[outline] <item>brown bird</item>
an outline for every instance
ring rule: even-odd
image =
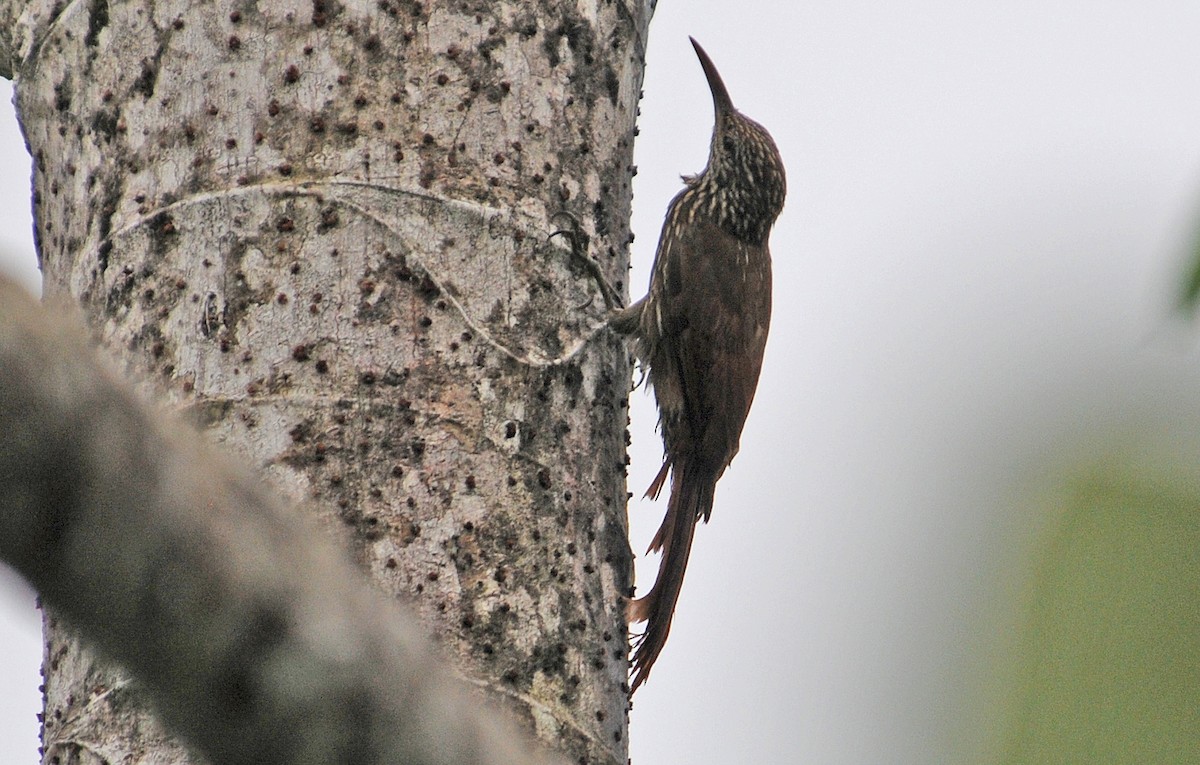
[[[644,682],[665,644],[683,581],[696,523],[710,518],[716,483],[739,449],[740,436],[754,396],[761,367],[771,312],[771,262],[768,247],[768,235],[783,205],[786,190],[785,171],[774,141],[763,127],[736,110],[711,59],[691,37],[714,99],[715,122],[707,166],[698,176],[684,176],[685,188],[671,201],[657,248],[648,294],[628,308],[613,313],[609,326],[635,340],[637,353],[655,393],[665,454],[664,464],[645,495],[656,499],[670,473],[671,491],[666,516],[648,550],[663,552],[653,589],[629,605],[629,621],[648,623],[635,645],[631,694]]]

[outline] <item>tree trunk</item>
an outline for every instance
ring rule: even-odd
[[[410,601],[468,681],[516,711],[538,735],[576,761],[625,763],[627,647],[623,602],[632,581],[625,517],[624,446],[628,353],[604,332],[568,360],[603,312],[595,287],[558,239],[547,241],[561,210],[580,219],[601,270],[620,290],[627,265],[632,139],[649,6],[608,2],[579,5],[422,2],[190,3],[6,3],[0,14],[12,35],[17,107],[34,162],[34,211],[46,293],[80,300],[100,339],[146,389],[190,408],[210,432],[292,499],[306,499],[383,590]],[[47,618],[45,761],[176,762],[186,758],[132,701],[117,672],[95,661],[50,614]]]

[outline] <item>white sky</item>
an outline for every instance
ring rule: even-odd
[[[700,530],[669,646],[635,701],[631,737],[634,763],[705,765],[730,762],[947,763],[993,761],[1000,722],[992,705],[1005,691],[997,677],[1025,574],[1024,557],[1046,519],[1012,508],[1054,483],[1064,467],[1110,454],[1200,456],[1200,360],[1195,333],[1166,320],[1200,195],[1200,5],[1192,0],[1136,2],[750,2],[662,0],[653,23],[637,154],[633,292],[642,293],[667,200],[679,189],[678,175],[703,167],[711,125],[711,100],[686,36],[694,35],[713,57],[737,106],[773,131],[789,170],[789,201],[773,236],[776,306],[765,371],[738,458],[720,485],[711,525]],[[0,765],[35,763],[39,644],[31,596],[0,586]],[[30,271],[28,162],[11,115],[0,121],[0,268]],[[638,496],[658,467],[651,400],[638,392],[630,489]],[[631,504],[635,550],[647,544],[664,506]]]

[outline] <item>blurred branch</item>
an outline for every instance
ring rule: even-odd
[[[1182,311],[1190,314],[1194,313],[1200,300],[1200,227],[1192,235],[1190,258],[1184,276],[1178,307]]]
[[[333,543],[265,493],[262,481],[241,473],[215,455],[200,436],[163,413],[150,412],[102,368],[78,327],[39,306],[16,286],[0,278],[0,556],[31,581],[47,603],[70,620],[100,651],[123,664],[145,686],[164,721],[215,763],[421,763],[430,765],[552,762],[535,756],[527,739],[497,721],[442,668],[413,621],[352,568]]]

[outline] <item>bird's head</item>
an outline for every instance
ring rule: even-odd
[[[783,163],[774,141],[765,128],[736,109],[715,66],[703,48],[693,39],[689,38],[701,63],[713,97],[715,121],[707,167],[700,175],[685,180],[694,187],[701,189],[723,224],[741,239],[764,241],[774,221],[782,209],[786,192],[786,178]]]

